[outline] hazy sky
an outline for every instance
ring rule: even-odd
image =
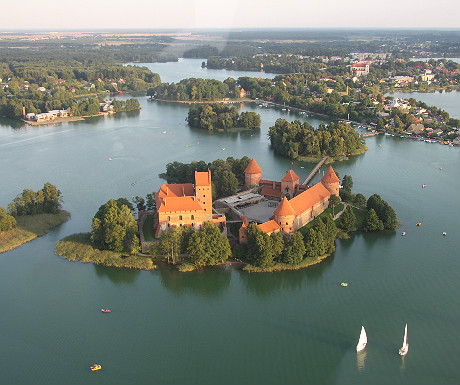
[[[381,27],[402,28],[460,28],[460,0],[385,0],[381,1],[369,0],[236,0],[127,0],[98,1],[94,0],[4,0],[2,7],[2,20],[0,24],[0,30],[19,29],[113,29],[117,28],[144,29],[171,28],[183,29],[194,28],[271,28],[310,28],[333,27],[359,28],[366,27],[377,28]]]

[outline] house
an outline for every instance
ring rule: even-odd
[[[242,98],[246,96],[247,94],[247,92],[243,89],[245,88],[241,88],[240,93],[240,98]]]
[[[359,62],[351,64],[350,69],[350,73],[353,74],[358,77],[360,76],[367,75],[369,74],[370,64],[369,62]]]
[[[46,91],[46,88],[41,86],[37,88],[37,91],[44,92]]]
[[[157,211],[154,223],[155,236],[159,237],[163,231],[175,226],[190,226],[195,230],[199,230],[205,221],[209,221],[226,230],[226,219],[224,214],[214,214],[212,208],[212,195],[211,172],[209,169],[207,172],[201,172],[195,171],[195,184],[190,183],[180,184],[163,184],[158,191],[155,196]]]
[[[245,187],[258,186],[261,194],[266,198],[274,200],[281,201],[268,221],[258,225],[263,232],[270,234],[276,232],[291,233],[304,226],[323,212],[329,206],[329,199],[332,194],[339,196],[339,185],[340,181],[331,166],[321,180],[321,182],[311,186],[300,184],[300,178],[292,169],[287,172],[280,182],[267,180],[262,180],[262,170],[253,158],[245,170]],[[245,230],[247,224],[243,218],[243,224],[240,229],[239,234],[240,243],[245,241]]]
[[[431,70],[425,70],[423,74],[421,76],[421,81],[427,81],[425,82],[431,81],[435,78],[435,74],[434,73],[433,75]]]

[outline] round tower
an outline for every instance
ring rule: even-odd
[[[331,165],[321,180],[321,182],[324,186],[330,193],[336,195],[338,198],[339,194],[339,187],[340,181],[332,167]]]
[[[248,165],[245,170],[245,187],[248,188],[255,186],[258,186],[260,181],[262,177],[262,170],[257,163],[254,158],[253,158]]]
[[[288,200],[285,196],[274,212],[274,219],[280,226],[282,231],[286,233],[291,233],[295,230],[294,226],[295,212]]]

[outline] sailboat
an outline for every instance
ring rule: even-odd
[[[407,342],[407,323],[405,326],[405,331],[403,344],[401,348],[399,350],[399,354],[402,356],[406,355],[408,351],[409,345]]]
[[[358,343],[356,347],[356,351],[359,352],[365,348],[367,343],[367,336],[363,325],[362,327]]]

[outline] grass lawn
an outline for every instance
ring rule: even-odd
[[[8,251],[21,246],[21,245],[47,233],[50,229],[55,227],[66,221],[70,217],[69,213],[61,209],[57,214],[46,214],[28,215],[16,217],[17,226],[11,230],[0,232],[0,253]]]
[[[314,220],[312,221],[311,221],[297,231],[300,231],[303,236],[305,236],[308,231],[314,224]],[[332,208],[328,208],[322,212],[317,218],[321,218],[328,214],[331,214],[332,216]],[[336,214],[342,210],[343,210],[344,206],[341,202],[340,204],[336,205],[334,209],[334,214]]]
[[[155,237],[153,228],[153,224],[154,216],[152,215],[148,215],[144,223],[143,228],[143,232],[145,241],[151,241],[155,240]]]

